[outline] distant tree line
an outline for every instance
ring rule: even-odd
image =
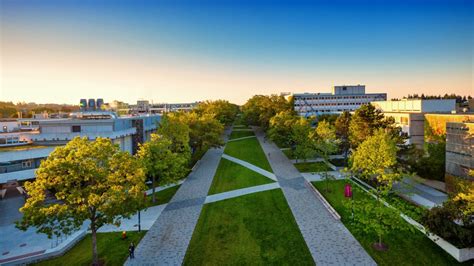
[[[0,118],[18,118],[18,113],[21,112],[23,118],[31,118],[35,112],[36,114],[45,112],[50,113],[55,113],[62,112],[66,113],[75,111],[79,110],[79,105],[59,104],[44,104],[30,103],[20,102],[15,104],[12,102],[4,102],[0,101]]]
[[[463,95],[465,96],[454,94],[455,93],[447,94],[447,93],[443,95],[430,95],[420,94],[422,95],[416,94],[408,94],[408,96],[402,98],[405,99],[455,99],[457,104],[458,103],[464,103],[468,101],[468,99],[472,99],[472,95]],[[397,98],[396,98],[392,98],[392,100],[401,100]]]

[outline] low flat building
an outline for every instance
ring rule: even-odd
[[[442,100],[402,99],[403,100],[381,101],[377,101],[371,102],[376,108],[382,111],[385,116],[393,118],[397,126],[401,127],[402,131],[407,134],[409,138],[405,144],[413,144],[420,147],[423,146],[425,139],[425,118],[426,114],[452,114],[450,113],[456,110],[456,103],[454,99]]]
[[[305,117],[316,116],[324,114],[337,114],[346,111],[350,112],[354,111],[363,105],[375,101],[383,101],[387,99],[387,93],[365,93],[365,85],[344,85],[342,86],[334,86],[331,93],[296,93],[291,95],[294,100],[294,110],[301,116]]]
[[[0,136],[15,135],[15,137],[6,138],[5,144],[16,141],[15,145],[0,145],[0,185],[12,180],[25,180],[34,178],[34,172],[38,168],[41,161],[45,158],[58,146],[64,145],[75,137],[86,137],[91,140],[102,137],[111,139],[114,143],[119,145],[122,151],[126,151],[133,154],[137,151],[139,144],[149,140],[152,132],[156,131],[161,115],[134,116],[118,117],[113,112],[95,111],[91,112],[80,112],[71,114],[69,118],[45,119],[18,119],[18,132],[2,133]]]
[[[452,185],[455,178],[459,178],[463,180],[469,180],[474,182],[474,177],[469,176],[469,171],[474,169],[474,122],[466,122],[462,123],[456,122],[448,122],[446,126],[446,131],[447,135],[446,140],[446,182],[448,186],[448,189],[453,189]]]

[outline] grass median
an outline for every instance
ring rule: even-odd
[[[189,246],[184,263],[186,265],[273,265],[282,264],[291,265],[314,265],[313,259],[299,230],[295,220],[281,190],[277,189],[243,196],[205,205],[203,209]]]
[[[243,160],[270,172],[273,172],[267,159],[263,151],[257,138],[250,138],[246,139],[230,142],[226,143],[225,153],[233,157]]]
[[[230,191],[243,188],[266,184],[274,182],[272,180],[260,174],[246,168],[240,165],[223,158],[222,158],[220,162],[213,180],[209,193],[209,195],[214,194]]]

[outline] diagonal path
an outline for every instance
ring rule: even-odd
[[[238,141],[240,140],[252,138],[254,138],[257,136],[245,136],[247,137],[242,137],[228,140],[228,142]]]
[[[340,221],[334,219],[324,206],[321,201],[317,200],[306,185],[306,181],[293,165],[276,145],[264,140],[264,133],[260,130],[256,130],[257,137],[266,155],[282,189],[302,234],[315,261],[319,265],[377,265],[348,230]]]
[[[181,265],[183,261],[195,227],[199,218],[200,214],[221,157],[223,153],[223,147],[208,150],[201,160],[201,162],[191,174],[186,179],[168,204],[140,242],[135,251],[135,259],[126,261],[125,265]],[[225,136],[229,136],[229,131],[227,131]]]
[[[216,194],[210,195],[206,197],[205,204],[219,201],[228,199],[259,192],[280,188],[280,185],[276,182],[274,183],[273,183],[261,185],[250,187],[234,190]]]
[[[275,181],[277,181],[276,176],[272,173],[265,170],[252,164],[234,157],[230,156],[226,154],[223,154],[222,157],[223,158],[238,164],[247,168],[264,176]]]

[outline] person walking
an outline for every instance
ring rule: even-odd
[[[135,247],[133,241],[129,246],[129,255],[130,259],[134,259],[134,251]]]

